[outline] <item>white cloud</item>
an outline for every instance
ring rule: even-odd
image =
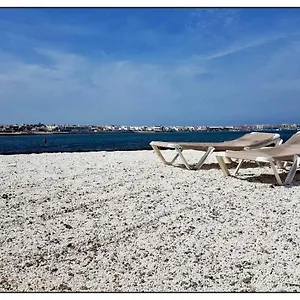
[[[29,107],[34,111],[40,111],[44,106],[53,118],[57,115],[68,120],[81,120],[87,122],[91,119],[95,121],[118,121],[129,122],[134,114],[136,120],[142,120],[144,115],[148,116],[147,122],[151,122],[152,117],[147,113],[151,112],[159,116],[159,106],[170,106],[169,111],[173,110],[172,105],[181,94],[182,90],[190,77],[196,75],[195,71],[190,71],[189,67],[179,66],[167,66],[127,61],[92,61],[86,57],[74,54],[39,49],[38,53],[46,58],[47,64],[33,64],[13,60],[11,56],[8,61],[6,56],[2,54],[1,60],[7,60],[7,65],[5,69],[1,69],[0,76],[0,85],[1,95],[0,102],[12,105],[14,107]]]

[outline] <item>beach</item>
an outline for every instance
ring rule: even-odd
[[[0,291],[54,291],[159,292],[219,292],[248,291],[259,292],[300,291],[300,192],[300,173],[296,174],[292,187],[277,186],[271,168],[247,164],[242,167],[238,176],[225,178],[216,161],[214,154],[208,158],[202,169],[193,172],[184,168],[163,165],[152,150],[104,152],[22,154],[18,155],[0,156],[0,212],[1,216],[0,257]],[[202,153],[190,150],[184,155],[192,162],[197,162]],[[165,149],[164,154],[170,156],[172,152]]]

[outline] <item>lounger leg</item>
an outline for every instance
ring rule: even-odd
[[[162,154],[158,147],[155,145],[151,145],[153,149],[164,164],[167,165],[169,164],[165,159]]]
[[[235,170],[233,174],[233,175],[237,175],[238,172],[244,161],[244,159],[241,159],[238,164],[238,165]]]
[[[179,154],[177,153],[174,158],[170,161],[166,161],[166,160],[162,154],[160,149],[155,145],[151,145],[153,149],[164,164],[168,165],[172,165],[179,156]],[[183,151],[179,149],[177,149],[180,151]],[[177,150],[176,148],[175,150]]]
[[[168,165],[169,163],[170,165],[174,163],[179,156],[178,152],[173,159],[169,162],[168,161]]]
[[[283,184],[280,177],[278,173],[278,171],[275,164],[271,161],[270,160],[270,164],[273,170],[275,176],[279,185],[283,185]]]
[[[182,150],[177,148],[174,149],[177,151],[177,155],[179,155],[187,169],[190,170],[191,170],[191,167],[187,162],[182,153]]]
[[[192,166],[188,164],[182,153],[183,149],[175,147],[174,150],[177,152],[173,159],[170,161],[168,161],[166,160],[161,152],[161,150],[155,145],[151,145],[153,149],[160,159],[165,165],[172,165],[179,156],[182,160],[187,169],[189,170],[193,169],[190,167]]]
[[[206,152],[195,166],[196,171],[197,170],[200,169],[209,155],[213,152],[215,148],[213,147],[209,147],[207,151]]]
[[[291,167],[289,172],[287,176],[284,184],[287,185],[291,184],[292,181],[300,164],[300,157],[296,155],[294,157],[294,161],[292,167]]]
[[[223,159],[224,158],[220,156],[216,156],[217,161],[221,168],[225,177],[230,175],[226,164],[225,163]]]

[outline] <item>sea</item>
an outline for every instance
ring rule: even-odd
[[[24,135],[0,135],[0,154],[19,154],[42,153],[67,152],[109,151],[151,150],[150,141],[195,142],[220,142],[235,139],[249,132],[243,131],[232,131],[226,132],[217,131],[215,132],[156,132],[138,133],[134,132],[126,133],[103,133],[73,134],[69,133],[65,134],[46,134]],[[285,141],[297,131],[295,130],[282,130],[280,131],[264,131],[267,132],[275,132],[280,134],[281,138]]]

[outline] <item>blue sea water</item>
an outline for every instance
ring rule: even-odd
[[[231,140],[239,137],[247,132],[240,131],[238,132],[169,132],[147,133],[103,133],[81,134],[63,134],[31,135],[4,135],[0,136],[0,154],[15,154],[53,152],[71,152],[94,151],[105,151],[132,150],[151,149],[149,143],[154,140],[165,141],[196,142],[221,142],[227,140]],[[284,141],[297,131],[287,130],[285,131],[278,131]],[[43,143],[46,137],[47,143]]]

